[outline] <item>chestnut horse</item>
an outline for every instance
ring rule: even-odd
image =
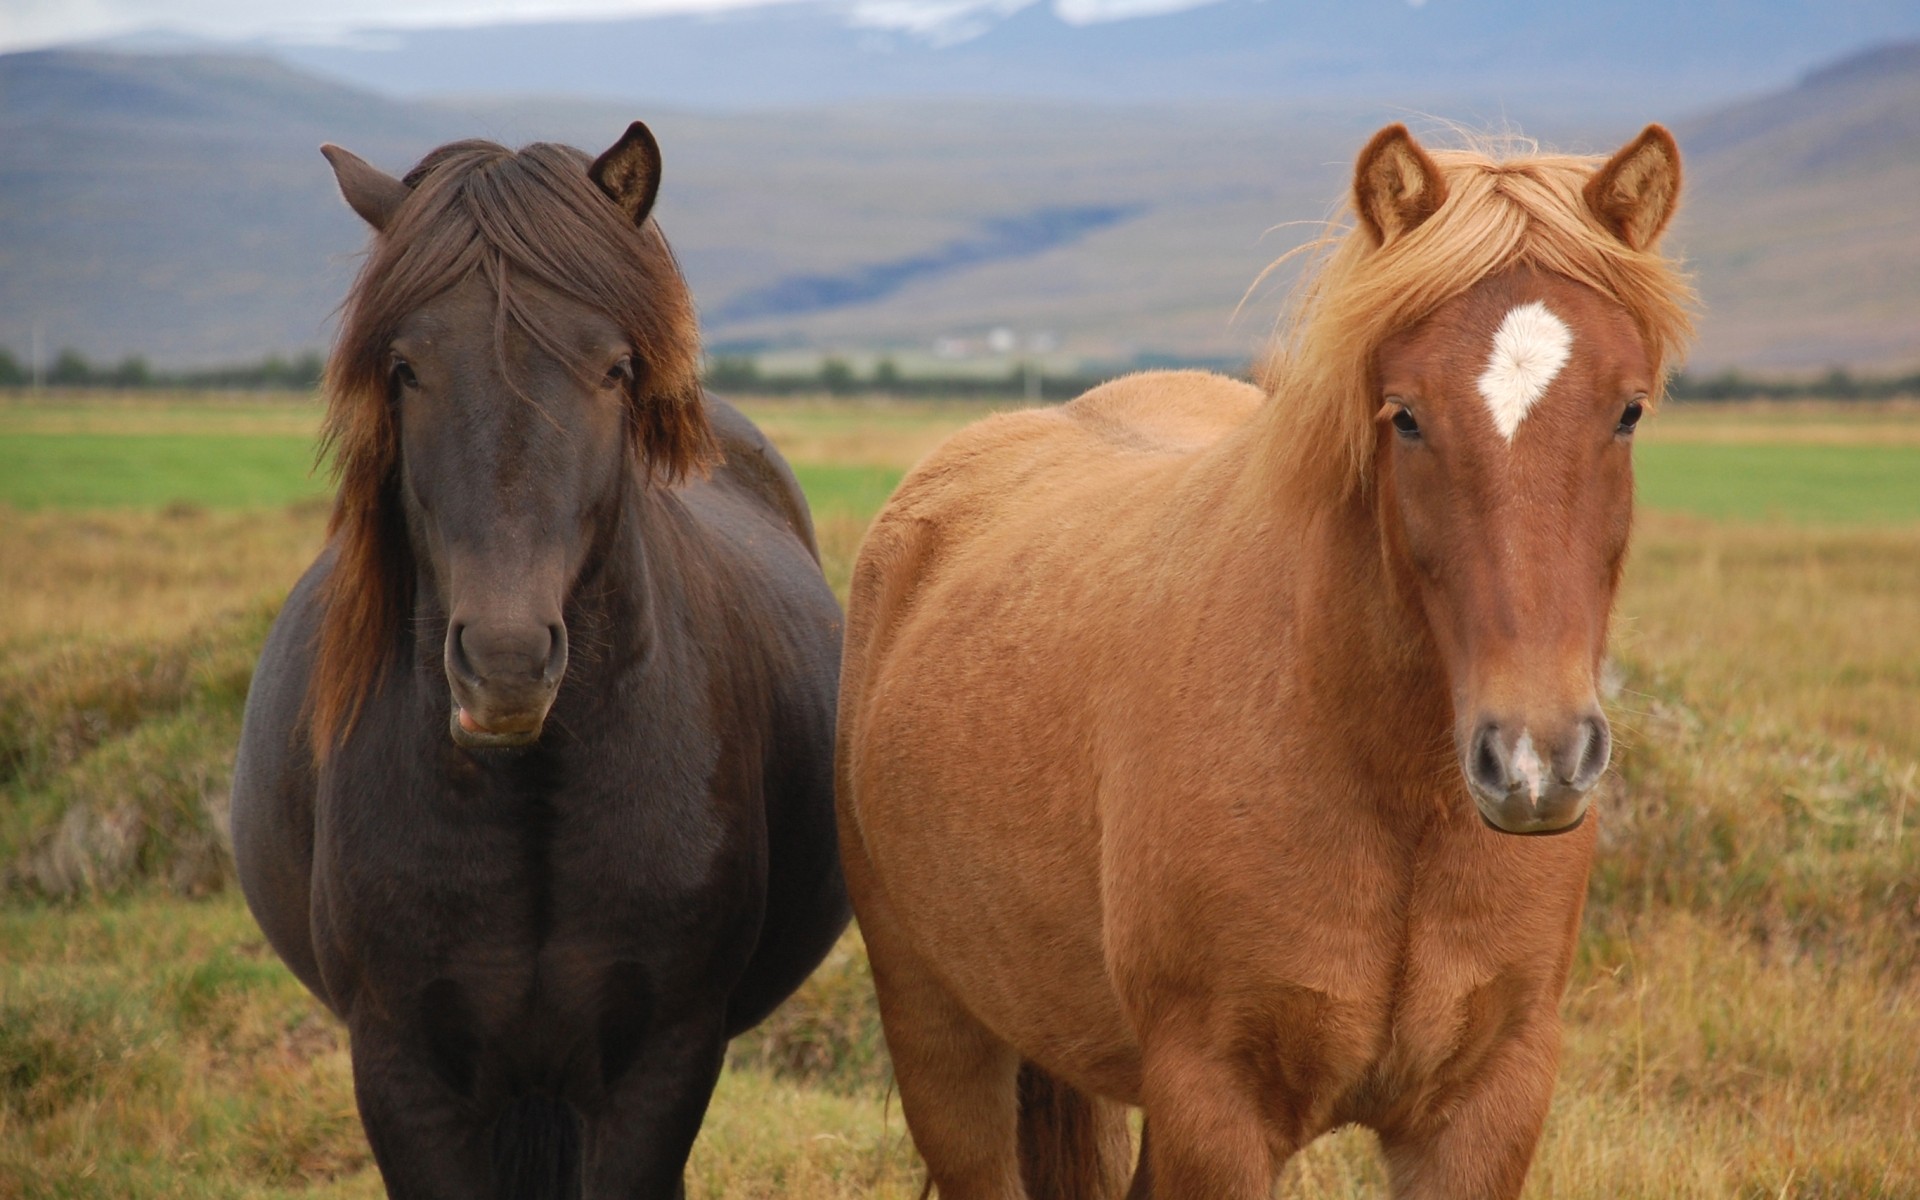
[[[566,146],[458,142],[435,150],[401,181],[327,146],[344,198],[377,231],[327,371],[328,421],[340,484],[327,548],[293,591],[265,646],[248,699],[231,806],[235,856],[246,899],[277,953],[347,1025],[360,1116],[390,1196],[408,1198],[673,1197],[731,1037],[763,1019],[817,964],[849,919],[834,837],[831,785],[840,613],[820,571],[808,509],[793,476],[765,438],[734,410],[702,394],[692,298],[650,213],[661,174],[653,136],[638,122],[597,162]]]
[[[1653,126],[1609,160],[1428,153],[1396,125],[1377,134],[1358,159],[1352,202],[1357,219],[1308,282],[1264,390],[1205,373],[1147,373],[1109,383],[1058,409],[1001,415],[961,431],[914,470],[878,518],[861,551],[851,591],[837,762],[842,861],[869,951],[906,1119],[944,1200],[1113,1196],[1127,1181],[1126,1104],[1144,1108],[1146,1136],[1134,1193],[1211,1200],[1266,1198],[1288,1156],[1324,1131],[1353,1122],[1377,1130],[1397,1196],[1488,1199],[1521,1190],[1554,1088],[1564,987],[1595,841],[1587,803],[1610,752],[1595,685],[1630,525],[1632,433],[1688,330],[1689,289],[1655,248],[1679,194],[1678,148]]]

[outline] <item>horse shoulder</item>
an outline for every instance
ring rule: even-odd
[[[849,584],[848,623],[843,669],[843,695],[852,703],[868,691],[868,672],[883,663],[892,633],[907,619],[918,591],[942,573],[950,549],[963,546],[991,522],[999,505],[1022,491],[1020,486],[1049,462],[1048,446],[1079,436],[1057,407],[996,414],[962,428],[931,451],[905,477],[875,517],[861,543]],[[858,714],[844,705],[840,720],[851,727]]]

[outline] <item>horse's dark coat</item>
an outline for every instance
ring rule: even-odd
[[[395,566],[411,573],[386,669],[374,677],[336,745],[316,755],[310,717],[318,635],[341,560],[338,536],[294,589],[265,646],[250,695],[234,783],[233,834],[242,887],[269,940],[299,978],[347,1023],[362,1123],[394,1197],[674,1196],[729,1039],[764,1018],[818,963],[848,919],[832,824],[831,756],[841,616],[819,570],[806,505],[790,472],[761,433],[725,403],[705,400],[719,461],[707,477],[673,486],[648,481],[647,463],[593,441],[595,393],[532,339],[493,325],[492,290],[464,284],[435,309],[437,349],[422,352],[419,386],[394,384],[399,450],[379,502],[405,531]],[[555,591],[554,653],[565,669],[533,743],[508,750],[458,745],[451,677],[462,636],[451,612],[538,609],[543,586]],[[564,296],[535,297],[551,331],[603,334],[606,323]],[[447,398],[481,435],[445,433]],[[448,509],[480,505],[466,527]],[[419,412],[442,419],[423,434]]]

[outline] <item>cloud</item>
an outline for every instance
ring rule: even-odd
[[[602,19],[748,8],[777,3],[829,3],[857,26],[906,32],[938,41],[959,41],[980,34],[1005,17],[1044,0],[336,0],[320,6],[309,0],[0,0],[10,10],[0,32],[0,52],[139,34],[165,33],[217,40],[258,40],[300,42],[337,42],[364,30],[433,28],[583,19]],[[1181,11],[1217,0],[1051,0],[1054,12],[1068,24],[1080,25]]]
[[[0,29],[0,51],[10,51],[142,33],[170,32],[217,40],[332,41],[360,29],[453,27],[552,20],[634,17],[679,12],[714,11],[798,0],[335,0],[320,6],[309,0],[3,0],[7,11]]]
[[[1061,19],[1070,24],[1081,25],[1171,13],[1204,6],[1216,0],[1055,0],[1054,9]]]

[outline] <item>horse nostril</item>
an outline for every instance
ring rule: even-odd
[[[1583,743],[1579,749],[1574,773],[1568,782],[1581,789],[1588,787],[1604,772],[1610,758],[1610,728],[1603,715],[1595,715],[1582,722]]]
[[[478,686],[480,679],[469,658],[463,642],[468,627],[463,623],[453,623],[449,630],[447,646],[447,661],[449,666],[462,682],[470,686]]]
[[[568,652],[567,637],[564,625],[556,623],[548,626],[549,649],[542,680],[549,686],[555,685],[565,670]]]
[[[1500,751],[1498,727],[1490,722],[1480,726],[1475,736],[1470,762],[1474,780],[1487,790],[1498,792],[1506,792],[1508,783],[1507,763]]]

